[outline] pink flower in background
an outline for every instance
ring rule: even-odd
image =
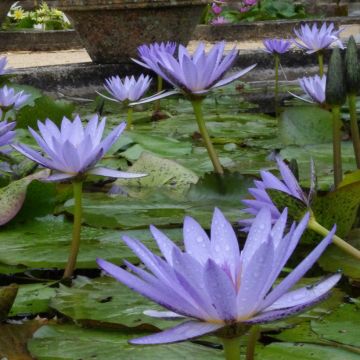
[[[212,11],[215,15],[219,15],[222,11],[222,7],[220,6],[216,3],[212,3],[211,9],[212,7]]]
[[[231,22],[225,18],[221,16],[219,16],[215,18],[211,21],[212,26],[213,25],[218,25],[227,24]]]
[[[257,2],[257,0],[244,0],[244,5],[248,6],[252,6],[256,4]]]

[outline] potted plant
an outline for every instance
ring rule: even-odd
[[[187,44],[198,23],[208,1],[204,0],[71,0],[51,1],[49,3],[63,11],[69,16],[82,41],[93,61],[100,63],[120,63],[129,62],[129,57],[137,57],[137,48],[140,44],[164,41],[172,41]]]

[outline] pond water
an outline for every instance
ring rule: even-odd
[[[177,320],[152,319],[142,313],[146,309],[161,309],[108,277],[101,277],[94,259],[98,257],[120,264],[125,259],[136,262],[136,257],[121,240],[122,235],[127,234],[144,242],[151,250],[158,251],[148,229],[150,223],[160,227],[174,241],[182,244],[182,225],[185,214],[194,217],[208,231],[214,207],[219,207],[235,226],[242,245],[245,237],[240,231],[237,221],[246,217],[241,200],[249,196],[247,191],[262,168],[277,171],[274,158],[277,153],[287,160],[296,159],[301,183],[306,189],[309,185],[311,157],[315,162],[320,190],[329,190],[332,183],[332,145],[329,133],[331,119],[325,111],[296,101],[289,103],[280,120],[261,112],[261,108],[244,101],[243,92],[252,92],[251,88],[240,89],[234,85],[217,91],[204,101],[204,112],[207,126],[226,172],[222,178],[212,173],[212,166],[201,140],[190,103],[180,97],[161,101],[164,119],[152,121],[153,104],[138,106],[134,113],[134,129],[125,132],[100,163],[110,168],[149,173],[148,177],[138,180],[110,182],[98,177],[89,177],[85,187],[83,202],[83,223],[81,248],[77,265],[79,275],[71,288],[58,283],[59,273],[52,268],[65,268],[72,225],[71,218],[73,211],[72,189],[70,184],[61,184],[33,182],[29,187],[25,205],[16,218],[5,226],[0,233],[0,283],[4,285],[14,282],[22,284],[10,315],[20,320],[25,316],[34,319],[37,314],[48,319],[0,326],[0,353],[14,352],[13,344],[9,339],[14,335],[27,339],[39,328],[26,347],[33,357],[39,359],[137,359],[141,356],[145,359],[222,359],[219,341],[213,336],[204,337],[200,342],[151,347],[131,347],[126,341],[131,338],[176,324]],[[330,298],[303,315],[262,327],[262,334],[255,353],[259,359],[339,359],[358,359],[360,350],[359,333],[360,315],[358,302],[360,271],[358,262],[331,247],[299,285],[312,283],[327,273],[342,268],[346,276]],[[127,117],[127,112],[120,105],[97,98],[95,102],[77,103],[74,110],[84,117],[98,109],[107,117],[108,131]],[[284,270],[283,275],[312,248],[316,238],[308,234],[294,257]],[[343,143],[344,171],[355,169],[351,143],[345,135]],[[25,129],[18,129],[18,141],[36,146]],[[19,119],[33,119],[26,110],[19,114]],[[354,230],[349,237],[359,244],[358,230]],[[321,126],[313,127],[314,119],[321,122]],[[26,353],[21,345],[16,351]]]

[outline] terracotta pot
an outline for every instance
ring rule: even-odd
[[[0,0],[0,25],[3,23],[6,17],[8,12],[9,12],[11,6],[14,2],[14,0]]]
[[[120,63],[129,62],[131,57],[137,57],[137,47],[145,43],[165,41],[173,41],[184,44],[188,43],[206,5],[207,0],[71,0],[53,1],[49,0],[49,4],[57,7],[69,16],[92,60],[98,63]]]

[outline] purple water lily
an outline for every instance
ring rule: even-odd
[[[211,8],[211,9],[214,15],[215,14],[217,17],[220,13],[221,15],[222,10],[223,10],[219,3],[212,3]]]
[[[105,98],[112,101],[123,102],[138,101],[144,94],[148,90],[151,83],[151,79],[150,76],[146,76],[142,74],[137,79],[133,76],[130,77],[126,76],[123,81],[119,76],[115,76],[107,79],[106,78],[104,88],[114,97],[112,98],[108,97],[102,94],[99,94]]]
[[[16,109],[16,110],[22,107],[29,98],[31,96],[28,94],[24,93],[24,91],[17,92],[12,88],[8,88],[6,85],[1,88],[0,89],[0,112],[6,112],[12,109]]]
[[[261,180],[254,180],[255,188],[249,188],[248,190],[254,199],[246,199],[241,201],[248,207],[243,210],[255,217],[261,209],[265,207],[271,211],[273,222],[277,221],[281,215],[280,211],[267,193],[267,189],[272,189],[281,191],[301,201],[309,209],[312,196],[315,190],[314,186],[315,180],[312,181],[312,187],[307,195],[301,188],[297,180],[292,172],[282,159],[278,158],[276,160],[282,179],[282,180],[279,179],[269,171],[260,171]],[[249,230],[251,224],[253,223],[254,219],[249,219],[241,220],[240,223],[245,226],[243,230]],[[313,180],[315,176],[314,164],[311,162],[311,176]]]
[[[141,60],[133,59],[132,60],[142,66],[148,69],[153,69],[154,64],[153,61],[154,58],[158,52],[164,52],[169,54],[174,55],[177,47],[177,44],[174,42],[163,42],[159,43],[145,44],[138,47],[138,53]]]
[[[334,23],[330,23],[328,26],[324,22],[319,30],[317,23],[314,23],[311,28],[308,24],[301,25],[300,29],[294,29],[294,32],[298,38],[293,41],[302,49],[306,50],[306,53],[311,54],[322,50],[327,48],[331,45],[335,43],[340,47],[343,48],[343,45],[339,37],[339,33],[343,30],[334,30]]]
[[[297,226],[293,224],[286,235],[287,213],[286,209],[272,227],[270,210],[264,208],[259,212],[249,232],[245,245],[241,252],[234,230],[219,209],[215,209],[211,227],[211,239],[194,219],[186,217],[184,223],[184,252],[159,230],[152,226],[151,231],[164,258],[155,255],[138,240],[125,236],[124,241],[145,265],[146,269],[141,266],[137,267],[128,262],[124,262],[132,273],[101,259],[97,260],[99,266],[107,273],[133,290],[166,308],[167,312],[147,311],[148,315],[167,318],[190,318],[181,324],[156,334],[132,340],[132,344],[154,344],[169,343],[187,340],[222,329],[222,332],[246,325],[269,322],[295,314],[306,309],[323,299],[340,278],[338,273],[310,287],[304,287],[294,290],[290,290],[310,268],[329,244],[335,229],[288,275],[276,285],[273,285],[297,245],[309,219],[308,213]]]
[[[184,46],[179,45],[178,57],[164,51],[155,51],[149,52],[146,64],[156,73],[176,88],[176,90],[155,95],[140,102],[142,103],[151,101],[178,93],[183,93],[191,98],[196,97],[202,97],[212,90],[228,84],[236,80],[254,68],[256,64],[250,66],[243,70],[239,71],[232,75],[224,78],[225,74],[232,66],[236,59],[238,52],[235,48],[224,56],[225,42],[221,42],[214,45],[210,51],[206,54],[204,42],[199,44],[193,55],[189,54],[188,50]]]
[[[14,129],[17,123],[13,122],[1,121],[0,124],[0,147],[3,147],[12,144],[15,136],[15,132]]]
[[[6,74],[10,72],[10,70],[11,69],[7,68],[8,60],[6,56],[0,58],[0,76]]]
[[[326,88],[326,74],[321,77],[318,75],[316,75],[312,77],[305,77],[298,79],[300,85],[304,92],[309,96],[311,100],[310,100],[294,95],[304,101],[312,103],[324,104],[326,100],[325,90]]]
[[[84,127],[78,115],[72,122],[64,116],[59,129],[51,120],[47,119],[44,123],[38,121],[40,135],[31,128],[29,130],[39,145],[46,155],[46,157],[24,144],[17,144],[12,146],[27,157],[44,167],[55,171],[48,179],[50,181],[59,181],[79,177],[89,174],[105,176],[117,178],[136,178],[144,176],[146,174],[140,174],[130,173],[99,167],[95,167],[96,163],[100,160],[121,135],[126,126],[125,121],[114,129],[103,139],[102,138],[106,122],[104,117],[99,123],[99,118],[96,114]]]
[[[282,54],[287,53],[291,45],[291,41],[283,39],[279,39],[273,38],[275,39],[267,39],[263,40],[263,43],[265,47],[264,51],[271,54]]]

